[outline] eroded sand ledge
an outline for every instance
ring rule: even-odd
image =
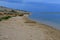
[[[28,19],[25,16],[19,17],[20,16],[13,17],[7,20],[4,20],[0,22],[0,40],[60,40],[60,31],[57,30],[46,25],[40,24],[36,22]],[[24,18],[25,17],[25,18]],[[26,18],[26,19],[25,18]]]

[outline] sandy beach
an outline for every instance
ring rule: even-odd
[[[0,22],[0,40],[60,40],[60,31],[53,28],[47,25],[46,25],[39,23],[35,22],[35,21],[23,19],[22,17],[16,16],[18,17],[13,17],[7,20],[4,20]]]

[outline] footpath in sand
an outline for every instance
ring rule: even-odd
[[[60,31],[52,28],[53,27],[46,26],[48,25],[41,24],[34,22],[26,22],[24,21],[26,20],[21,17],[13,17],[7,20],[4,20],[0,22],[0,40],[60,40]]]

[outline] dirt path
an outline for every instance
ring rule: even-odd
[[[52,28],[48,27],[45,25],[34,23],[24,23],[24,19],[23,19],[20,17],[14,17],[10,19],[5,21],[1,21],[0,24],[0,40],[60,40],[60,32]]]

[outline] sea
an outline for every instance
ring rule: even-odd
[[[52,4],[40,3],[27,2],[26,4],[26,2],[20,3],[14,3],[10,2],[0,1],[0,6],[4,6],[10,8],[22,10],[24,10],[31,13],[32,14],[28,17],[30,18],[41,23],[52,26],[53,27],[60,30],[60,12],[55,12],[58,10],[60,9],[55,9],[56,6],[59,6],[57,5],[53,4],[55,5]],[[58,8],[59,7],[57,7],[57,8]]]

